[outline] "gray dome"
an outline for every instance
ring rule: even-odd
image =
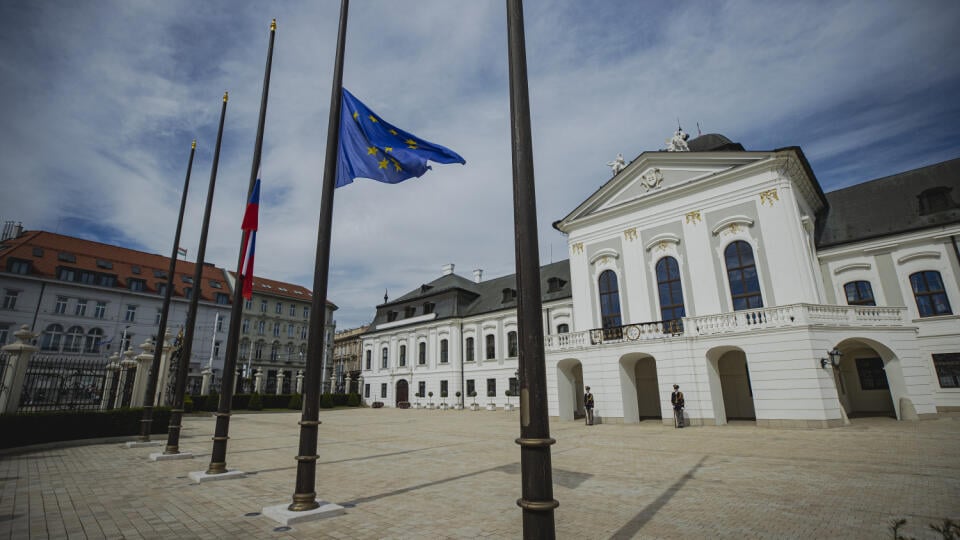
[[[744,147],[739,143],[733,142],[722,134],[713,133],[702,135],[687,142],[690,151],[698,152],[717,151],[745,151]]]

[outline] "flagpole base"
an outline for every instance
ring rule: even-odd
[[[347,511],[343,506],[333,503],[317,499],[311,502],[317,506],[314,509],[298,511],[290,510],[290,504],[280,504],[262,508],[263,515],[272,519],[285,526],[289,526],[298,523],[318,520],[343,514]]]

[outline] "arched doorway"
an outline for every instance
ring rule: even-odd
[[[575,359],[564,359],[557,363],[557,388],[559,420],[573,420],[584,417],[583,397],[584,391],[582,363]]]
[[[730,420],[756,420],[756,414],[753,399],[753,391],[745,352],[737,347],[719,347],[709,351],[707,355],[709,380],[712,404],[717,425],[725,424]]]
[[[395,405],[399,407],[400,403],[408,401],[408,390],[409,384],[404,378],[396,382],[396,401]]]
[[[865,417],[898,417],[897,407],[893,400],[894,389],[901,380],[899,373],[899,361],[888,348],[871,340],[861,339],[848,339],[840,343],[837,347],[842,353],[839,366],[836,370],[837,391],[842,405],[850,418]]]
[[[660,392],[655,359],[643,353],[631,353],[621,358],[620,363],[621,385],[625,423],[637,423],[645,419],[662,419]]]

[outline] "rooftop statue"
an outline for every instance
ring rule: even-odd
[[[667,145],[666,151],[676,152],[677,151],[689,151],[689,148],[686,142],[690,136],[684,132],[680,126],[675,133],[672,138],[667,140],[668,147]]]
[[[616,158],[613,162],[608,162],[607,165],[611,167],[614,177],[622,170],[626,167],[625,161],[622,155],[622,153],[618,153]]]

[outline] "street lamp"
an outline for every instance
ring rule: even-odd
[[[829,358],[820,358],[821,367],[825,369],[828,365],[834,368],[839,367],[840,363],[840,358],[843,354],[835,347],[827,353]]]

